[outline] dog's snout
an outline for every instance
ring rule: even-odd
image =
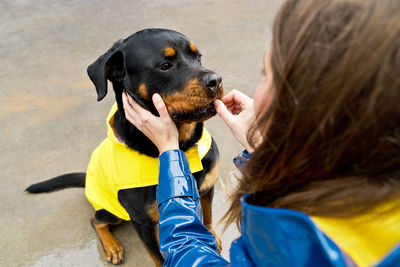
[[[203,81],[206,86],[208,90],[208,94],[211,96],[216,96],[220,91],[222,83],[222,79],[220,75],[216,73],[208,73],[203,77]]]

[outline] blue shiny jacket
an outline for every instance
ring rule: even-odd
[[[320,231],[306,214],[292,210],[255,206],[248,203],[250,195],[246,195],[242,200],[243,216],[241,227],[241,236],[232,243],[230,251],[230,263],[217,253],[217,245],[214,237],[202,223],[202,214],[200,202],[195,180],[191,174],[185,154],[179,150],[171,150],[163,153],[160,157],[160,164],[159,183],[157,191],[158,208],[160,213],[159,226],[159,233],[160,249],[165,261],[164,266],[295,266],[356,266],[353,261],[342,252],[339,247]],[[398,247],[376,266],[383,267],[400,266],[400,247]],[[249,155],[245,153],[239,163],[244,164]]]

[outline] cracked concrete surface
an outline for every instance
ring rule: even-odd
[[[227,91],[237,87],[252,96],[261,76],[262,58],[270,40],[272,20],[283,0],[256,0],[190,1],[184,0],[150,1],[141,0],[131,1],[80,0],[62,1],[40,0],[2,0],[0,4],[0,57],[2,61],[0,72],[0,203],[2,213],[0,217],[0,266],[111,266],[105,259],[101,247],[88,221],[93,212],[92,208],[86,200],[82,189],[70,189],[49,194],[29,195],[23,191],[28,185],[64,173],[75,171],[85,171],[91,152],[106,136],[105,118],[114,99],[111,92],[102,102],[97,102],[95,90],[86,73],[86,67],[109,48],[114,42],[144,28],[157,27],[174,29],[183,33],[193,40],[203,53],[203,65],[221,74]],[[215,225],[226,210],[226,194],[232,187],[237,173],[230,159],[241,150],[220,118],[214,117],[205,124],[220,147],[222,168],[214,203],[214,219]],[[125,264],[137,266],[151,266],[152,262],[130,224],[125,223],[113,230],[125,249]],[[216,226],[224,245],[223,256],[229,258],[230,242],[240,234],[233,225],[223,234],[221,224]]]

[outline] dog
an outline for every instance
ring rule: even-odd
[[[181,33],[165,29],[145,29],[117,42],[104,54],[88,67],[87,72],[96,89],[99,102],[107,95],[107,82],[111,82],[115,95],[116,101],[107,118],[108,136],[93,152],[86,173],[73,173],[65,174],[43,182],[32,185],[25,190],[31,193],[49,192],[70,187],[85,187],[85,195],[96,210],[90,221],[96,232],[103,247],[106,259],[113,264],[120,264],[124,259],[123,248],[109,230],[109,225],[116,225],[125,220],[130,220],[156,266],[161,266],[164,261],[159,249],[157,225],[159,216],[156,201],[156,189],[158,181],[158,149],[149,139],[125,118],[122,100],[122,95],[125,91],[139,104],[154,114],[158,115],[150,97],[156,92],[161,95],[173,120],[178,128],[180,149],[184,151],[188,157],[191,170],[196,181],[201,199],[204,225],[215,235],[220,252],[221,242],[212,228],[212,212],[211,207],[214,191],[214,185],[218,177],[219,169],[219,154],[217,145],[204,127],[203,122],[216,114],[213,101],[223,96],[224,92],[221,76],[213,71],[205,69],[201,64],[201,54],[193,42]]]

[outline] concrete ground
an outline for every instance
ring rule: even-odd
[[[154,1],[138,0],[134,1],[76,0],[65,1],[39,0],[1,0],[0,5],[0,56],[2,64],[0,70],[0,188],[0,266],[111,266],[105,260],[101,247],[88,220],[93,214],[92,208],[86,200],[82,189],[71,189],[43,195],[29,195],[23,191],[30,184],[64,173],[75,171],[85,171],[91,152],[106,135],[105,118],[114,100],[112,92],[101,102],[97,102],[95,90],[86,74],[86,67],[103,53],[116,41],[144,28],[155,27],[170,28],[181,32],[190,37],[203,53],[203,65],[221,74],[227,91],[237,87],[251,96],[261,77],[262,57],[270,41],[272,20],[283,0],[252,0],[196,1],[180,0]],[[226,193],[231,190],[237,173],[230,159],[241,150],[220,118],[213,118],[205,124],[218,143],[222,159],[222,168],[214,203],[214,213],[215,223],[224,214],[227,204]],[[151,266],[151,261],[130,224],[126,223],[114,229],[115,234],[125,247],[125,264],[137,266]],[[223,256],[229,258],[230,242],[240,234],[233,225],[223,235],[221,223],[216,227],[224,245]]]

